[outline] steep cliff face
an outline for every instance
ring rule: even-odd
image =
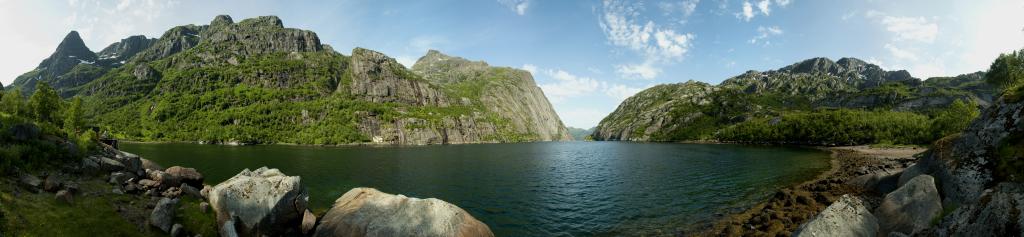
[[[318,144],[374,143],[387,144],[441,144],[569,140],[568,133],[531,76],[525,71],[486,66],[474,69],[449,68],[454,71],[479,71],[459,83],[443,83],[438,70],[422,74],[406,68],[384,54],[359,47],[346,56],[321,43],[317,35],[310,31],[285,27],[279,18],[270,16],[247,19],[236,23],[229,16],[218,16],[209,25],[173,27],[157,39],[134,36],[113,44],[99,53],[98,70],[88,76],[72,77],[81,65],[65,73],[61,78],[84,78],[73,83],[59,84],[67,96],[84,95],[87,116],[117,136],[132,140],[175,141],[198,141],[206,143],[285,143]],[[63,45],[58,52],[90,53]],[[425,58],[452,58],[434,51]],[[75,45],[73,36],[67,45]]]
[[[764,72],[752,71],[727,79],[717,86],[689,83],[658,86],[645,90],[624,101],[617,110],[602,120],[594,134],[596,140],[666,141],[713,139],[718,129],[755,118],[778,118],[780,113],[786,111],[805,111],[828,108],[847,108],[920,112],[928,112],[948,107],[958,100],[970,100],[983,107],[990,104],[994,93],[994,88],[985,82],[981,72],[953,77],[935,78],[924,81],[912,77],[905,71],[885,71],[879,67],[854,58],[845,58],[835,61],[824,58],[813,58],[778,69]]]
[[[565,127],[542,91],[536,84],[529,72],[506,67],[491,67],[485,62],[474,62],[462,58],[445,55],[435,50],[430,50],[425,56],[421,57],[413,67],[413,71],[421,75],[429,81],[447,88],[448,94],[456,96],[461,105],[483,108],[503,118],[508,118],[509,122],[516,133],[529,135],[540,141],[557,141],[572,140],[571,135]]]

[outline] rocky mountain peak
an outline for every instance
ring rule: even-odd
[[[443,72],[446,73],[464,74],[468,72],[478,72],[489,69],[490,65],[483,61],[471,61],[462,57],[450,56],[435,50],[431,49],[413,65],[412,70],[422,75],[432,75]]]
[[[97,55],[100,60],[107,61],[111,64],[123,64],[122,62],[127,60],[156,43],[157,39],[153,38],[148,38],[143,35],[135,35],[121,40],[118,42],[113,43],[102,50]]]
[[[821,57],[809,59],[790,65],[779,70],[782,71],[788,71],[794,73],[808,73],[810,74],[824,72],[833,72],[838,69],[835,62],[827,58]]]
[[[251,18],[243,20],[238,24],[245,26],[268,27],[282,28],[284,27],[281,19],[276,16],[258,16],[260,17]],[[216,22],[219,19],[223,19],[219,15],[214,21]],[[226,17],[230,20],[230,16],[224,16]]]
[[[230,25],[234,23],[233,19],[228,15],[217,15],[210,24],[211,27],[218,27]]]
[[[95,63],[97,56],[85,44],[77,31],[72,31],[66,35],[53,54],[38,65],[38,69],[48,69],[49,75],[60,75],[68,72],[71,68],[80,63]]]

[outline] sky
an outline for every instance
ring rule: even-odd
[[[652,1],[596,0],[579,1],[559,0],[301,1],[95,0],[33,1],[0,0],[0,53],[0,82],[8,86],[18,75],[30,71],[51,54],[68,31],[77,30],[93,52],[130,35],[158,37],[175,25],[208,24],[216,15],[229,14],[236,21],[262,15],[278,15],[286,27],[316,31],[321,41],[347,56],[355,46],[381,51],[409,67],[430,48],[447,54],[530,71],[567,127],[591,128],[626,98],[650,86],[694,80],[715,84],[749,70],[771,70],[814,57],[856,57],[890,70],[907,70],[916,77],[950,76],[984,70],[998,54],[1024,48],[1024,0],[980,0],[974,1],[928,0],[887,1],[877,0],[678,0]]]

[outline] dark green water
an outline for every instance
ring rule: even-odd
[[[300,175],[310,193],[313,208],[327,208],[343,193],[354,187],[374,187],[385,192],[416,197],[434,197],[456,204],[490,226],[498,236],[581,236],[604,235],[655,235],[676,233],[765,199],[779,188],[808,180],[828,168],[828,154],[818,150],[784,147],[688,144],[609,142],[550,142],[546,143],[460,145],[405,147],[339,147],[257,146],[237,147],[185,144],[124,144],[121,148],[167,166],[179,165],[196,168],[206,176],[207,183],[214,184],[231,177],[244,168],[254,169],[263,166],[277,168],[289,175]]]

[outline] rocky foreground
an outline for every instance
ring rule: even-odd
[[[68,164],[60,170],[37,175],[23,173],[4,183],[18,183],[7,191],[26,199],[51,192],[55,202],[72,211],[91,212],[89,205],[99,198],[117,203],[115,210],[126,221],[136,225],[136,229],[100,231],[104,233],[121,233],[134,235],[207,236],[479,236],[494,236],[489,227],[455,205],[433,198],[421,199],[389,194],[370,188],[355,188],[341,196],[330,209],[320,216],[312,213],[307,206],[309,196],[299,176],[288,176],[278,170],[265,167],[254,170],[244,170],[230,179],[215,185],[204,184],[204,176],[192,168],[173,166],[166,169],[139,156],[106,147],[105,152],[82,159],[81,164]],[[19,213],[15,210],[15,217],[0,217],[40,228],[41,223],[31,223],[26,213]],[[76,196],[92,201],[76,204]],[[62,233],[73,235],[89,235],[89,233]],[[103,220],[120,224],[121,220]],[[87,188],[80,188],[80,184],[89,184]],[[84,213],[86,219],[92,214]]]

